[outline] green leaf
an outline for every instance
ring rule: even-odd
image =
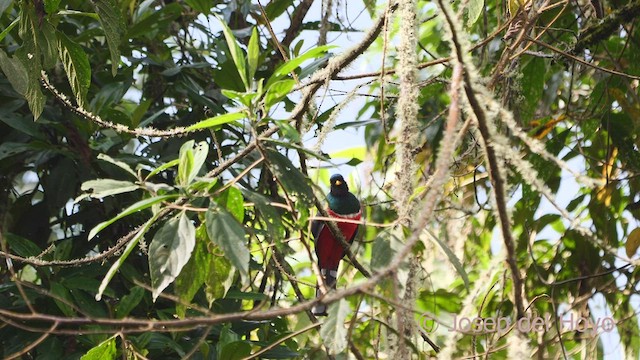
[[[43,251],[36,244],[29,240],[20,236],[10,233],[2,233],[10,248],[11,252],[23,257],[31,257],[39,255]]]
[[[252,34],[249,41],[248,50],[248,59],[249,81],[252,81],[254,77],[258,67],[258,62],[260,54],[259,39],[258,35],[257,28],[253,27]]]
[[[8,26],[1,32],[0,33],[0,40],[1,42],[18,23],[19,23],[20,19],[18,16],[12,23]]]
[[[247,91],[251,91],[251,88],[247,74],[247,69],[246,60],[244,54],[231,30],[227,25],[224,20],[216,15],[218,19],[222,26],[224,37],[225,35],[226,42],[230,51],[230,54],[236,67],[237,71],[240,76]]]
[[[135,203],[127,208],[121,212],[115,217],[99,224],[94,227],[89,233],[88,240],[90,240],[98,233],[102,230],[116,221],[120,219],[129,215],[145,209],[157,203],[173,198],[177,197],[179,195],[162,195],[141,200]]]
[[[84,360],[112,360],[116,359],[116,344],[115,337],[111,337],[90,350],[84,355],[79,359]]]
[[[469,27],[473,25],[478,19],[482,13],[484,9],[484,0],[470,0],[467,4],[467,19],[466,26]]]
[[[279,67],[272,75],[269,79],[267,83],[266,88],[268,88],[278,80],[292,72],[304,62],[310,59],[315,58],[325,53],[330,49],[334,48],[337,46],[329,45],[325,45],[316,47],[308,51],[302,55],[296,58],[290,60]]]
[[[282,216],[281,212],[270,204],[270,200],[264,196],[258,193],[243,189],[242,191],[245,198],[249,201],[253,202],[256,209],[257,214],[264,222],[271,238],[277,241],[281,240],[282,236],[284,232],[284,228],[281,220]]]
[[[190,126],[185,129],[188,131],[192,131],[207,128],[216,128],[222,125],[227,123],[245,118],[244,114],[240,112],[234,113],[229,113],[218,115],[214,117],[203,120]]]
[[[244,219],[245,212],[244,211],[244,200],[241,191],[235,187],[231,186],[223,192],[217,200],[217,203],[224,206],[238,221],[238,222],[242,223]]]
[[[233,266],[238,270],[242,278],[244,284],[248,283],[249,277],[249,269],[250,253],[245,244],[245,232],[243,227],[230,213],[213,203],[212,204],[206,214],[207,233],[212,242],[220,247]]]
[[[320,336],[328,350],[329,354],[335,355],[343,352],[346,348],[348,343],[347,340],[348,336],[345,324],[346,319],[351,310],[349,303],[346,299],[343,298],[338,301],[329,305],[327,320],[322,324],[320,331]]]
[[[145,292],[144,288],[140,287],[134,287],[129,294],[122,296],[115,306],[115,312],[116,318],[121,319],[129,315],[132,310],[142,301]]]
[[[59,56],[61,60],[77,102],[79,106],[84,107],[87,93],[90,86],[91,78],[91,67],[87,56],[82,47],[71,40],[63,33],[58,31],[58,48]]]
[[[58,10],[59,5],[61,1],[62,0],[44,0],[44,4],[46,13],[49,14],[53,14],[57,12]]]
[[[5,52],[0,49],[0,67],[11,84],[15,91],[24,96],[26,96],[27,91],[28,87],[28,74],[26,69],[23,65],[21,61],[15,57],[11,58],[8,57]]]
[[[434,242],[438,244],[441,249],[445,254],[458,273],[462,278],[464,282],[466,288],[469,289],[469,279],[467,274],[459,259],[449,247],[447,244],[442,241],[437,237],[429,230],[427,230],[429,236]]]
[[[90,191],[86,195],[97,199],[101,199],[108,196],[139,190],[139,186],[133,182],[110,179],[97,179],[95,180],[91,180],[84,182],[81,186],[81,191]]]
[[[395,230],[388,229],[379,233],[373,244],[370,265],[372,271],[378,271],[386,267],[397,252],[401,249],[403,245],[398,235],[394,233]]]
[[[73,308],[68,304],[73,304],[73,300],[70,293],[68,289],[61,284],[56,282],[51,282],[51,286],[50,291],[54,296],[54,301],[59,309],[63,312],[65,316],[70,317],[75,316],[75,312]]]
[[[186,187],[190,182],[190,175],[194,166],[194,158],[193,149],[194,141],[190,140],[183,144],[180,149],[179,154],[178,175],[177,182],[181,185]]]
[[[174,166],[178,165],[180,160],[179,159],[175,159],[162,165],[156,168],[149,173],[145,178],[145,180],[147,180],[153,176],[165,170]]]
[[[106,37],[108,47],[111,55],[112,67],[112,75],[115,76],[120,62],[120,52],[119,48],[126,26],[124,18],[116,1],[114,0],[92,0],[91,2],[96,10]]]
[[[175,280],[174,285],[174,293],[180,298],[180,303],[176,304],[176,313],[179,318],[184,318],[188,307],[186,304],[190,303],[197,292],[202,286],[206,278],[209,274],[211,270],[211,262],[213,255],[210,254],[207,247],[208,238],[206,236],[206,230],[204,226],[200,226],[196,231],[196,244],[192,254],[189,260]]]
[[[100,284],[98,291],[95,297],[96,301],[100,301],[103,294],[107,286],[115,274],[120,268],[126,259],[132,251],[137,245],[144,235],[154,223],[158,216],[158,214],[154,214],[145,224],[141,226],[139,230],[129,242],[123,251],[121,256],[112,265]]]
[[[265,105],[267,110],[279,102],[290,93],[294,86],[296,82],[292,79],[284,79],[276,82],[272,84],[267,89],[264,100]]]
[[[108,155],[102,153],[97,156],[98,160],[102,160],[110,163],[124,170],[130,174],[135,178],[137,178],[137,175],[130,166],[126,163],[125,162],[114,159]]]
[[[149,247],[149,264],[151,280],[151,284],[153,288],[152,295],[154,302],[162,291],[175,280],[189,260],[195,246],[195,228],[184,210],[180,215],[169,220],[164,225],[155,235]]]
[[[532,57],[530,61],[525,64],[522,69],[522,81],[520,82],[522,87],[522,95],[524,99],[524,102],[520,108],[520,115],[522,118],[524,123],[528,123],[531,121],[544,90],[546,69],[545,60],[537,57]]]
[[[286,190],[291,194],[298,195],[297,201],[302,207],[306,204],[309,208],[314,206],[314,196],[313,191],[309,185],[308,180],[291,162],[289,159],[277,151],[269,149],[266,151],[270,162],[274,166],[271,166],[271,170],[276,177],[280,180]]]
[[[180,147],[178,170],[178,182],[185,187],[192,183],[205,161],[209,150],[207,143],[204,141],[200,142],[194,146],[194,140],[189,140]]]
[[[205,279],[205,294],[208,302],[210,308],[216,299],[224,298],[231,287],[233,283],[235,272],[235,270],[227,257],[209,254],[210,262],[209,267],[209,271]]]

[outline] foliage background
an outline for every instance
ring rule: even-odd
[[[69,359],[152,358],[445,358],[602,358],[607,353],[630,359],[639,357],[637,250],[640,232],[633,233],[638,215],[638,130],[640,126],[638,1],[436,1],[362,2],[372,25],[359,28],[348,2],[275,0],[271,1],[4,0],[0,2],[0,98],[0,179],[1,185],[0,350],[5,358]],[[327,319],[311,316],[317,269],[307,226],[322,210],[328,177],[336,166],[345,171],[354,166],[349,186],[362,200],[366,222],[341,268],[338,289],[321,300],[332,304]],[[536,332],[446,331],[456,317],[513,318],[550,314],[549,328]],[[362,139],[348,139],[341,130],[363,132],[365,146],[332,155],[320,151],[327,137],[359,145]],[[597,328],[586,333],[561,327],[569,316],[592,319]],[[327,46],[334,37],[357,38],[352,49]],[[378,69],[363,73],[353,69],[353,61],[368,61]],[[607,334],[597,321],[606,317],[614,320],[613,333]]]

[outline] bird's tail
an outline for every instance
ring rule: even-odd
[[[321,269],[321,274],[323,278],[325,286],[329,289],[336,289],[337,270]],[[317,316],[327,316],[327,304],[316,304],[312,309],[312,313]],[[321,297],[322,293],[318,284],[316,287],[316,297]]]

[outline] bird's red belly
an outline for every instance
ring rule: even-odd
[[[319,266],[323,269],[336,270],[345,253],[344,249],[339,241],[334,238],[329,228],[325,225],[321,231],[316,244],[317,253],[319,260]],[[335,222],[346,240],[349,241],[353,236],[358,228],[358,224],[354,223],[340,222]],[[359,213],[357,216],[349,217],[349,219],[356,220],[360,219]]]

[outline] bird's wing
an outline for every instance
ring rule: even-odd
[[[311,224],[311,232],[314,238],[314,241],[318,241],[317,240],[324,226],[325,225],[323,221],[317,220],[313,220]]]

